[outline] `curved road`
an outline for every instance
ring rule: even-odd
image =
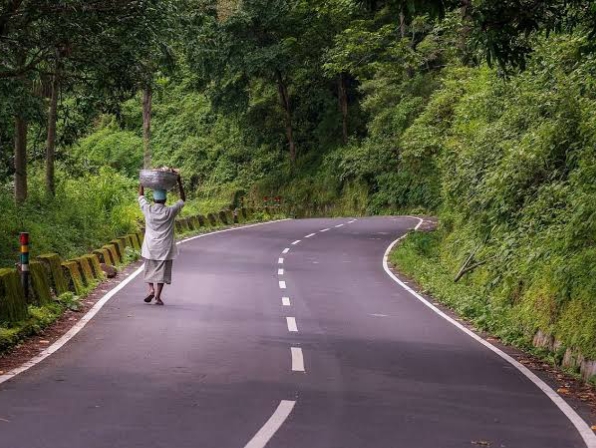
[[[320,219],[278,222],[208,236],[184,243],[175,266],[174,284],[164,292],[165,308],[142,303],[145,289],[140,275],[120,291],[77,336],[51,357],[15,378],[0,385],[0,448],[258,448],[263,446],[281,448],[447,448],[483,446],[514,448],[561,448],[586,447],[575,428],[547,396],[508,363],[428,309],[399,286],[383,271],[382,256],[389,243],[418,223],[413,218],[372,218],[368,219]]]

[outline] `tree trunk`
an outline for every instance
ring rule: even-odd
[[[151,85],[147,85],[144,89],[143,94],[143,113],[143,132],[144,154],[144,168],[148,170],[151,166],[151,152],[150,148],[151,132],[152,101],[152,89]]]
[[[346,77],[344,73],[339,74],[339,88],[338,94],[339,104],[342,115],[342,140],[345,146],[348,142],[348,99],[347,92]]]
[[[292,113],[290,101],[287,87],[283,80],[281,73],[277,69],[276,73],[281,106],[285,110],[286,132],[286,136],[289,144],[290,160],[293,166],[295,164],[296,158],[296,150],[293,135]]]
[[[23,203],[27,197],[27,121],[18,115],[15,119],[15,155],[14,159],[15,167],[15,177],[14,188],[15,200],[17,204]]]
[[[460,32],[459,41],[459,48],[461,55],[462,62],[466,65],[470,64],[472,58],[472,54],[468,50],[468,40],[472,30],[472,10],[473,6],[471,0],[462,0],[461,3],[460,11],[462,22],[462,27]]]
[[[46,192],[53,197],[55,194],[55,175],[54,177],[55,167],[56,129],[57,119],[57,112],[59,92],[59,87],[60,89],[58,71],[57,68],[52,80],[48,119],[46,158],[46,170],[45,174]]]
[[[403,11],[399,13],[400,26],[399,24],[401,39],[405,38],[406,34],[406,20]]]

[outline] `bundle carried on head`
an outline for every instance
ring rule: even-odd
[[[141,170],[140,175],[140,182],[143,187],[155,190],[170,190],[176,186],[178,175],[177,171],[168,167],[162,167],[162,168],[147,170]]]

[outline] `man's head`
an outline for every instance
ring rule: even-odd
[[[158,204],[166,204],[167,194],[166,190],[157,189],[153,191],[153,194],[154,202]]]

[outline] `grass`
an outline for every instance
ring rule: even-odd
[[[455,273],[442,262],[440,248],[443,235],[441,231],[433,232],[416,232],[409,235],[397,246],[390,255],[390,261],[402,273],[417,282],[424,293],[428,293],[441,303],[449,307],[462,317],[474,324],[478,329],[489,332],[498,337],[504,342],[527,350],[531,348],[531,342],[533,335],[527,334],[517,323],[510,307],[505,306],[498,297],[491,296],[486,289],[474,282],[474,275],[464,278],[457,283],[454,282]]]

